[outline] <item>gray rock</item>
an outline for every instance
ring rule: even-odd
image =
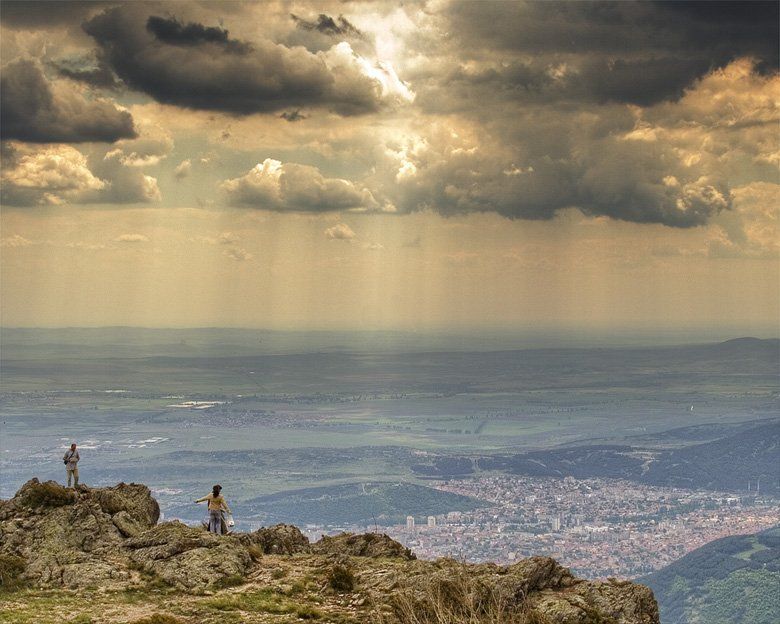
[[[245,546],[237,539],[230,536],[217,536],[196,528],[189,527],[177,521],[161,524],[126,541],[125,546],[132,561],[146,571],[155,574],[170,584],[189,589],[200,588],[220,583],[224,579],[230,577],[243,577],[251,566],[252,560]]]

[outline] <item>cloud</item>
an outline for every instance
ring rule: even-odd
[[[99,243],[89,243],[82,241],[78,241],[74,242],[68,242],[65,246],[70,249],[76,249],[86,251],[98,251],[106,249],[106,245]]]
[[[220,245],[230,245],[238,243],[242,239],[237,235],[228,231],[219,234],[216,238],[216,243]]]
[[[324,232],[326,238],[333,240],[350,240],[356,237],[356,233],[345,223],[340,223],[328,228]]]
[[[211,245],[234,245],[241,241],[241,237],[231,232],[225,231],[214,237],[204,236],[195,237],[197,238],[191,240],[202,242]]]
[[[279,117],[289,122],[294,122],[301,121],[307,118],[307,116],[303,114],[298,110],[294,110],[292,111],[286,111],[282,113]]]
[[[291,13],[291,17],[299,29],[314,31],[333,37],[341,37],[346,36],[359,38],[363,38],[363,33],[341,15],[335,20],[331,17],[325,14],[320,14],[315,21],[306,20]]]
[[[190,159],[185,159],[177,165],[174,171],[174,175],[177,180],[185,179],[190,173],[192,168],[192,164]]]
[[[374,210],[378,208],[378,204],[369,190],[345,179],[324,177],[317,168],[293,163],[283,163],[277,160],[267,158],[243,176],[225,181],[220,185],[232,205],[251,207],[276,211],[313,212],[329,212],[343,210]]]
[[[58,74],[62,77],[97,88],[113,90],[117,90],[122,87],[122,83],[116,76],[109,66],[104,61],[99,61],[95,64],[86,65],[82,62],[73,66],[65,61],[55,64]]]
[[[32,241],[18,234],[14,234],[14,235],[0,239],[0,247],[18,248],[30,246],[34,244]]]
[[[193,22],[185,24],[174,18],[151,16],[146,20],[130,7],[119,7],[97,15],[84,25],[84,29],[98,44],[101,56],[129,87],[146,93],[161,102],[194,109],[223,111],[241,115],[279,111],[292,107],[319,106],[347,116],[377,111],[383,104],[397,101],[395,90],[389,89],[388,69],[377,69],[357,55],[345,41],[330,50],[315,54],[302,47],[289,47],[266,40],[249,43],[230,38],[227,31]]]
[[[222,252],[225,256],[235,261],[248,261],[253,259],[253,255],[244,249],[237,247],[231,247]]]
[[[24,206],[40,204],[56,205],[72,201],[81,201],[107,188],[107,182],[94,175],[88,166],[87,158],[75,148],[65,145],[53,145],[34,150],[19,147],[12,147],[10,164],[4,157],[4,166],[1,174],[2,184],[2,200],[3,204]]]
[[[713,226],[715,231],[708,243],[707,254],[712,257],[767,258],[780,258],[780,184],[764,182],[758,182],[734,189],[734,210],[723,214],[714,222]]]
[[[66,2],[59,0],[37,0],[33,2],[26,0],[3,0],[1,17],[3,26],[22,29],[49,28],[78,25],[90,14],[100,10],[115,3],[101,0],[70,0]]]
[[[770,74],[780,69],[778,4],[770,2],[558,2],[496,2],[488,0],[480,3],[454,2],[445,4],[440,11],[432,14],[415,47],[418,54],[428,57],[425,62],[415,63],[411,77],[424,109],[433,112],[467,111],[471,114],[492,114],[497,105],[566,103],[582,108],[583,104],[617,102],[645,106],[679,99],[694,82],[712,70],[722,68],[740,58],[755,58],[760,74]]]
[[[5,143],[0,192],[2,203],[13,206],[25,206],[99,203],[113,204],[146,203],[161,200],[156,178],[144,174],[136,168],[124,166],[118,160],[101,158],[91,166],[85,155],[72,146],[59,144],[43,146],[32,146]]]
[[[196,46],[208,43],[215,44],[232,53],[245,54],[251,51],[251,46],[244,42],[230,39],[228,31],[218,27],[206,27],[198,23],[189,23],[185,24],[174,18],[164,18],[156,16],[150,16],[147,21],[146,27],[159,41],[173,45],[188,46]]]
[[[675,58],[696,57],[706,59],[711,66],[722,66],[740,56],[755,56],[777,67],[778,7],[775,2],[654,2],[632,3],[574,2],[558,1],[515,3],[488,0],[480,3],[451,2],[442,10],[443,28],[452,34],[452,45],[458,49],[470,51],[486,48],[534,54],[596,55],[649,58],[672,54]]]
[[[174,147],[174,143],[170,134],[160,126],[141,125],[138,138],[118,141],[113,149],[106,154],[105,159],[116,159],[122,164],[129,167],[141,167],[154,166],[167,157]]]
[[[103,99],[89,100],[65,83],[52,83],[46,79],[41,69],[35,62],[27,60],[16,60],[3,67],[0,83],[0,123],[3,129],[3,138],[38,143],[54,143],[113,142],[125,138],[134,138],[136,134],[131,113],[119,109],[113,102]]]
[[[135,244],[133,243],[142,243],[149,242],[149,238],[147,236],[140,234],[134,233],[132,234],[125,234],[121,235],[114,239],[115,242]]]
[[[502,94],[491,100],[486,91],[480,103],[467,114],[451,115],[415,130],[386,136],[383,156],[378,157],[377,174],[367,179],[370,189],[380,188],[401,213],[431,209],[445,215],[487,211],[518,219],[550,219],[566,208],[578,208],[586,214],[639,223],[657,223],[680,228],[700,226],[733,209],[732,187],[751,182],[775,182],[780,155],[776,132],[780,111],[774,103],[780,98],[780,75],[762,74],[753,60],[739,59],[722,68],[713,70],[689,85],[679,99],[647,106],[595,103],[590,101],[553,104],[521,100],[512,105]]]
[[[93,172],[109,183],[108,187],[103,191],[90,198],[89,203],[125,204],[142,203],[156,203],[161,201],[162,197],[156,177],[148,175],[141,171],[139,167],[122,163],[121,159],[105,157],[93,164]]]

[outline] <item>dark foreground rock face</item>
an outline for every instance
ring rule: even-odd
[[[295,526],[279,525],[248,533],[217,536],[176,521],[158,524],[159,508],[146,485],[122,484],[112,487],[68,490],[54,482],[42,483],[33,478],[11,499],[0,503],[0,586],[17,580],[32,586],[80,588],[87,587],[125,588],[152,577],[186,593],[244,583],[257,584],[273,570],[279,578],[302,568],[317,570],[332,580],[336,567],[355,589],[353,604],[371,606],[371,621],[393,624],[415,622],[506,622],[558,624],[658,624],[658,609],[651,591],[646,587],[628,582],[586,582],[578,579],[551,558],[534,557],[509,566],[463,564],[452,560],[418,561],[408,549],[383,534],[343,534],[311,544]]]

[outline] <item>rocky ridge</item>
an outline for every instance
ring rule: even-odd
[[[294,526],[282,525],[220,537],[175,521],[158,524],[159,508],[146,485],[120,483],[114,487],[66,489],[58,484],[31,479],[9,500],[0,502],[0,597],[10,622],[144,622],[151,624],[195,622],[293,622],[305,619],[336,623],[419,624],[493,623],[520,624],[658,624],[658,609],[651,591],[642,585],[618,581],[596,582],[579,580],[551,558],[533,557],[509,566],[467,564],[447,559],[420,562],[410,550],[383,534],[344,534],[312,543]],[[46,609],[47,601],[56,602],[57,609]]]

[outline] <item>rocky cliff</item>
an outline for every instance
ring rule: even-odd
[[[450,560],[418,561],[410,551],[383,534],[341,535],[310,543],[294,526],[280,525],[251,532],[218,537],[175,521],[158,524],[159,507],[146,486],[134,484],[68,490],[55,483],[30,480],[12,499],[0,502],[0,598],[4,611],[3,622],[132,622],[140,624],[168,624],[191,622],[292,622],[304,620],[339,623],[416,624],[658,624],[658,609],[651,591],[643,586],[621,581],[593,582],[580,580],[550,558],[534,557],[509,566],[467,564]]]

